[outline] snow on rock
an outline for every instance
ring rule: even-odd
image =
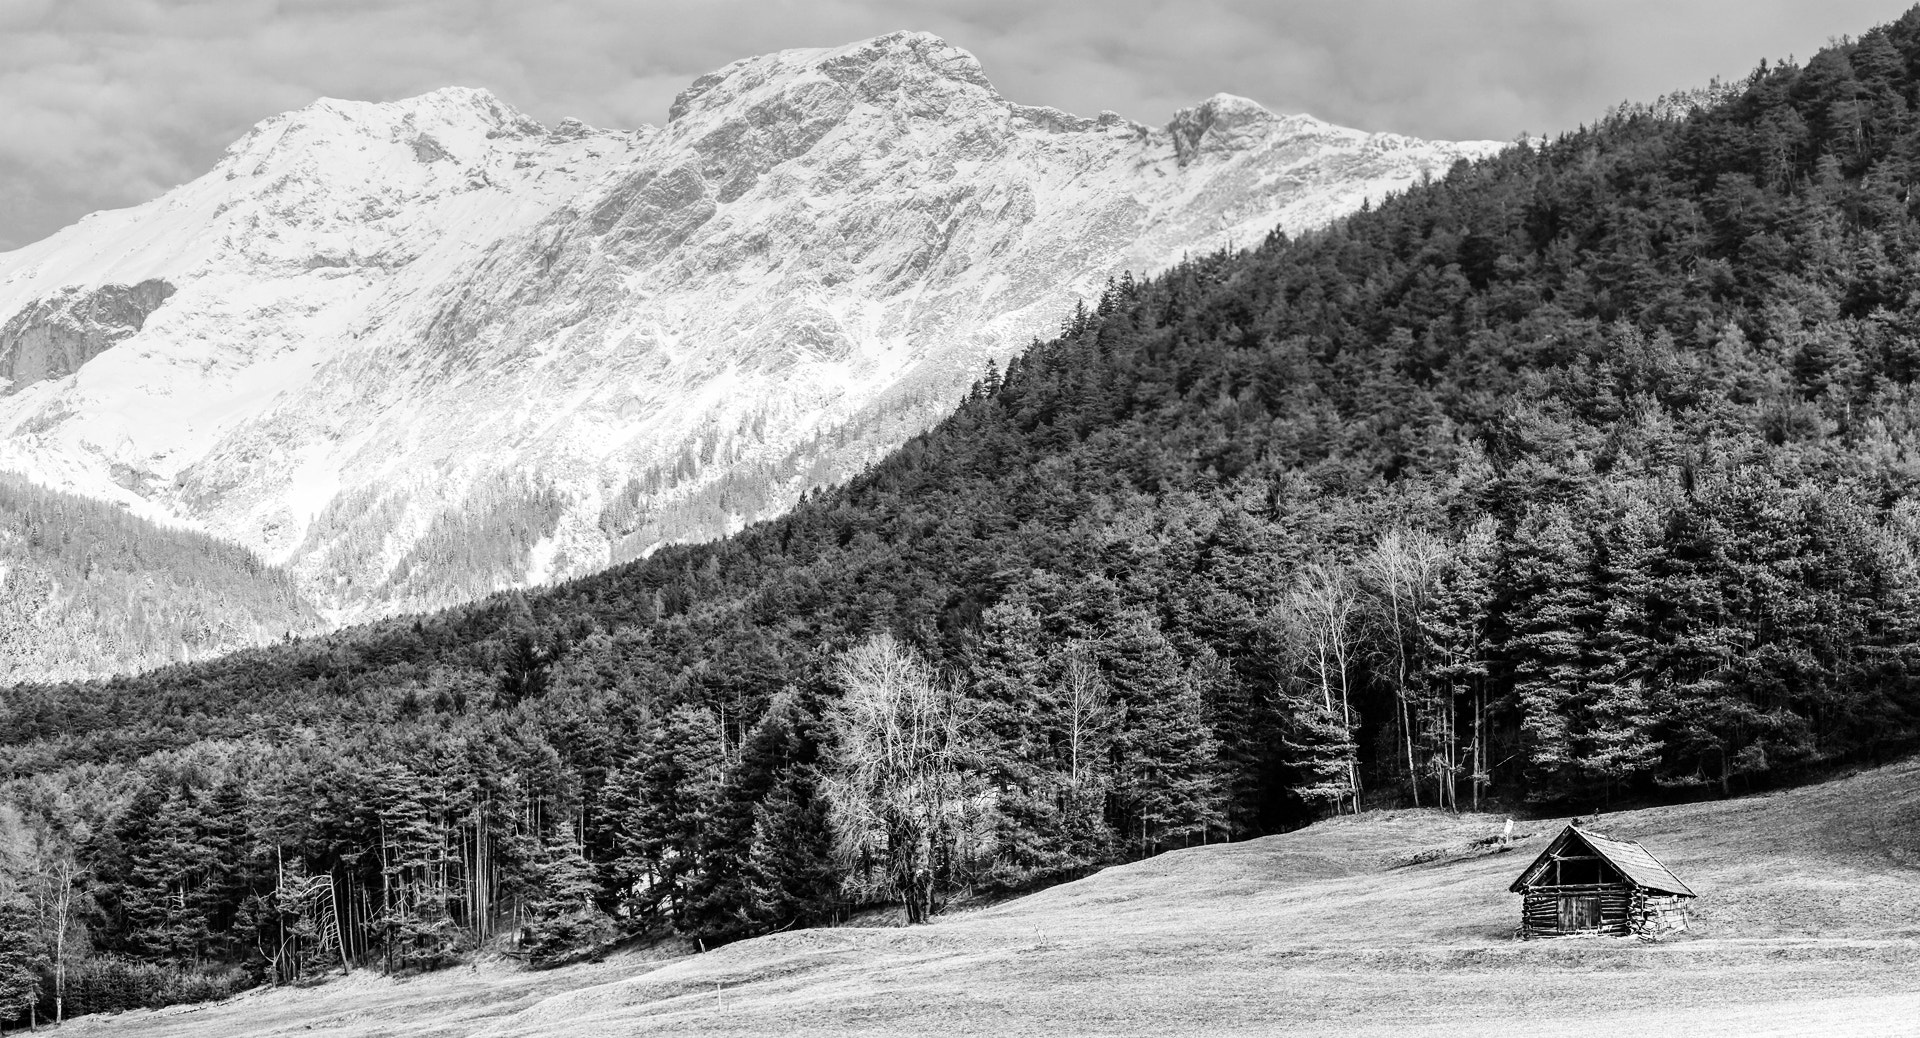
[[[1004,360],[1123,270],[1152,272],[1190,254],[1315,226],[1498,144],[1425,142],[1275,114],[1244,98],[1218,94],[1156,130],[1107,112],[1092,120],[1002,99],[971,54],[926,33],[897,33],[843,47],[751,57],[699,78],[676,98],[665,127],[610,133],[569,119],[550,131],[481,90],[453,87],[391,104],[325,100],[259,123],[204,176],[140,207],[95,214],[0,261],[0,468],[231,538],[289,566],[336,620],[437,605],[515,583],[561,579],[683,539],[720,535],[788,507],[809,487],[850,474],[946,413],[989,358]]]

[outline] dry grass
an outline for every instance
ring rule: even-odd
[[[137,1035],[237,1038],[298,1033],[343,1038],[468,1036],[735,1035],[1065,1035],[1292,1034],[1352,1036],[1531,1035],[1572,1016],[1615,1035],[1920,1035],[1920,761],[1757,798],[1605,815],[1590,826],[1643,842],[1700,892],[1694,933],[1656,945],[1608,939],[1513,942],[1518,903],[1505,886],[1558,829],[1559,821],[1521,823],[1528,836],[1510,853],[1479,854],[1472,843],[1498,831],[1502,818],[1399,812],[1336,820],[1287,836],[1180,851],[915,929],[852,928],[785,933],[666,963],[633,957],[537,975],[495,965],[398,982],[358,977],[312,991],[258,993],[221,1006],[75,1022],[69,1030],[100,1038]]]

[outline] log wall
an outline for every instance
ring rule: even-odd
[[[1652,894],[1626,883],[1540,886],[1528,888],[1523,893],[1523,917],[1520,935],[1525,938],[1562,936],[1571,933],[1605,936],[1635,935],[1648,939],[1689,928],[1687,898]],[[1561,898],[1566,897],[1594,897],[1599,897],[1600,921],[1599,926],[1567,930],[1561,924]]]
[[[1524,891],[1522,933],[1523,938],[1558,936],[1568,933],[1581,933],[1611,936],[1623,936],[1633,932],[1634,901],[1639,892],[1625,883],[1604,883],[1531,887]],[[1561,924],[1561,898],[1566,897],[1586,897],[1599,896],[1599,926],[1572,930],[1564,929]]]

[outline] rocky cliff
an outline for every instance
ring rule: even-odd
[[[140,330],[147,316],[173,293],[171,284],[152,278],[137,285],[106,285],[90,289],[67,287],[16,312],[0,330],[0,393],[12,392],[38,381],[71,375],[92,358]]]

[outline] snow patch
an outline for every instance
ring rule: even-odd
[[[546,585],[555,579],[555,558],[558,547],[558,541],[555,537],[549,536],[539,540],[531,549],[529,565],[523,582],[526,587]]]

